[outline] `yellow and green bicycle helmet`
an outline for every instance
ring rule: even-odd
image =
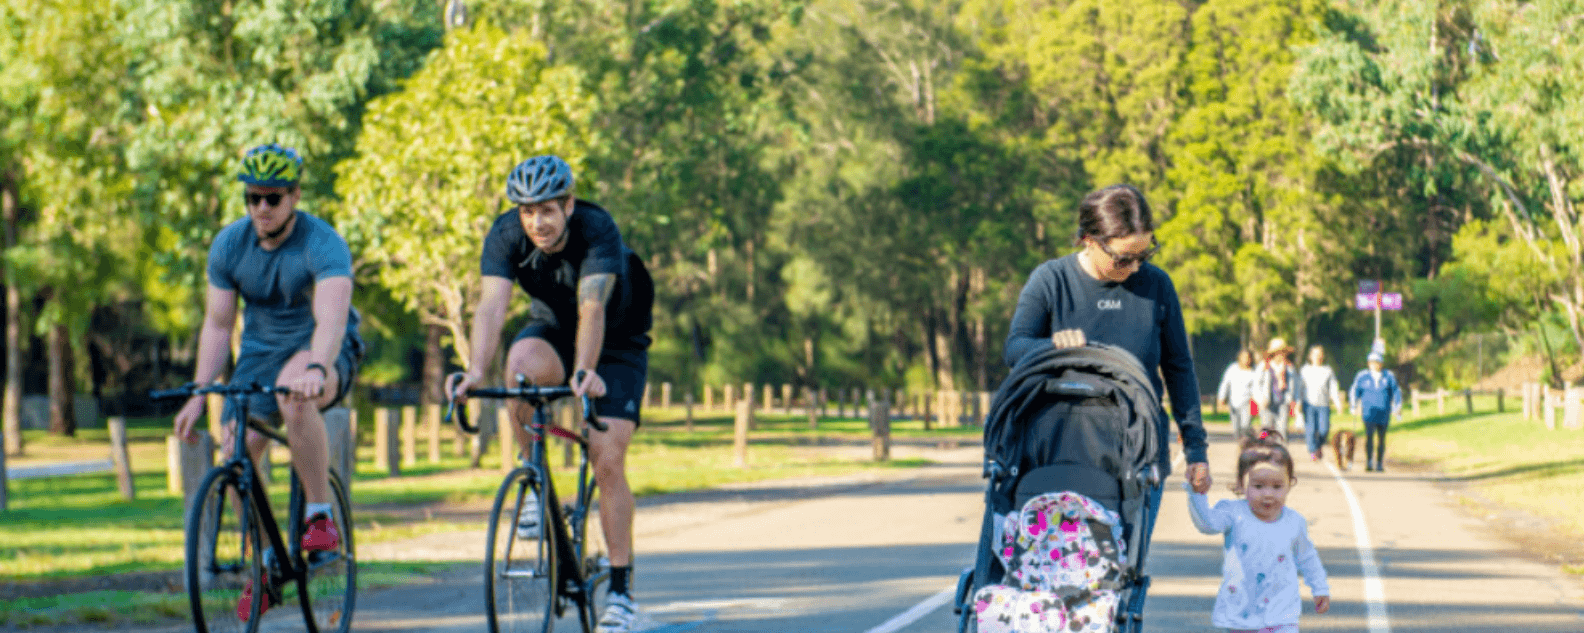
[[[294,149],[271,143],[252,148],[244,157],[238,180],[246,183],[260,186],[281,187],[295,186],[301,179],[303,164],[302,159]]]

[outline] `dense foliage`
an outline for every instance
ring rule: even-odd
[[[1070,252],[1076,199],[1096,187],[1127,181],[1147,192],[1157,212],[1162,267],[1174,274],[1201,357],[1277,337],[1330,344],[1360,356],[1372,324],[1351,305],[1358,280],[1375,279],[1406,295],[1407,309],[1384,324],[1397,359],[1440,384],[1469,378],[1436,364],[1465,337],[1495,332],[1536,339],[1557,376],[1584,350],[1584,241],[1577,206],[1584,193],[1584,57],[1578,0],[1208,0],[1200,1],[996,0],[470,0],[467,23],[445,26],[437,0],[7,0],[0,7],[0,188],[15,238],[4,259],[24,333],[56,338],[66,353],[50,365],[114,391],[182,372],[191,353],[208,239],[242,209],[233,173],[246,147],[271,140],[299,147],[309,162],[305,209],[333,219],[355,247],[362,307],[381,352],[370,382],[416,380],[407,349],[465,348],[480,236],[502,205],[503,176],[514,162],[543,151],[565,155],[580,171],[579,194],[606,205],[655,274],[658,291],[652,377],[691,385],[737,381],[991,389],[1004,373],[999,350],[1022,279],[1038,262]]]

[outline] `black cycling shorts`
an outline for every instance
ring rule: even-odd
[[[592,400],[598,416],[629,420],[637,426],[641,424],[641,411],[647,376],[647,351],[643,349],[614,349],[607,347],[602,351],[595,370],[605,384],[606,395]],[[565,370],[569,371],[574,366],[575,336],[543,320],[533,319],[513,338],[513,343],[528,338],[538,338],[547,342],[556,352]]]

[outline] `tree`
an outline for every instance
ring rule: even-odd
[[[598,104],[583,88],[578,70],[547,64],[545,51],[524,32],[509,33],[482,20],[473,27],[450,31],[444,47],[435,51],[426,66],[402,84],[402,89],[371,102],[354,157],[335,166],[341,200],[332,215],[356,252],[360,275],[366,275],[417,314],[422,324],[446,328],[461,360],[471,358],[468,325],[476,303],[483,236],[507,205],[504,196],[504,178],[519,161],[538,154],[555,153],[573,163],[575,172],[585,163],[584,142],[594,134],[589,121]]]

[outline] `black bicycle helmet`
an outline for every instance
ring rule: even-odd
[[[575,181],[570,166],[562,159],[553,155],[543,155],[528,159],[517,165],[507,178],[506,196],[514,204],[530,204],[562,197],[572,193]]]

